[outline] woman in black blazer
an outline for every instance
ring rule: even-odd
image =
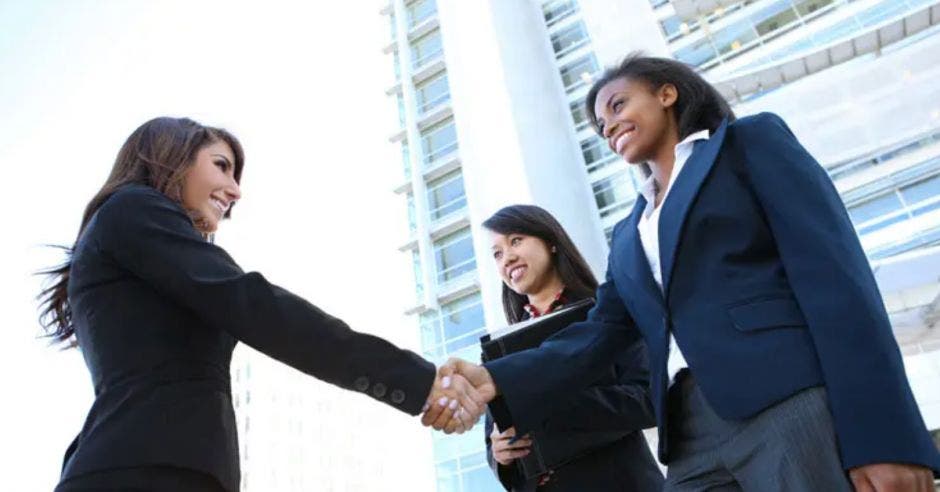
[[[663,477],[641,430],[656,425],[649,396],[646,346],[641,341],[623,354],[606,375],[569,404],[554,411],[541,427],[511,443],[516,431],[512,426],[501,433],[487,414],[486,427],[487,456],[491,467],[503,486],[509,491],[658,491],[662,489]],[[570,303],[593,297],[598,284],[583,258],[563,228],[551,214],[540,207],[529,205],[516,205],[503,208],[482,224],[491,232],[493,257],[503,281],[502,292],[504,312],[509,323],[515,323],[555,311]],[[526,478],[518,462],[535,452],[538,460],[549,465],[550,470],[538,477]]]
[[[287,291],[270,283],[257,272],[244,272],[223,249],[211,243],[211,236],[238,198],[244,156],[239,142],[225,130],[203,126],[189,119],[157,118],[139,127],[122,146],[107,182],[86,208],[78,238],[65,265],[50,271],[55,283],[42,293],[44,323],[56,340],[79,345],[94,382],[95,400],[83,428],[66,452],[58,491],[97,490],[239,491],[239,456],[229,377],[232,350],[239,340],[301,371],[338,386],[364,393],[409,414],[418,414],[431,396],[452,409],[459,398],[468,428],[475,409],[463,379],[436,383],[434,366],[413,353],[394,346],[380,338],[352,331],[346,324]]]

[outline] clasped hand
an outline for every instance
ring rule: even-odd
[[[444,432],[448,434],[465,432],[473,427],[485,410],[486,406],[496,395],[496,387],[489,373],[484,367],[470,363],[461,359],[452,358],[439,368],[422,416],[422,424]]]

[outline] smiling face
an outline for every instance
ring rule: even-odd
[[[652,160],[666,148],[672,148],[678,140],[678,134],[673,107],[677,98],[676,88],[671,84],[665,84],[654,91],[646,81],[622,77],[610,81],[598,91],[594,107],[594,111],[598,133],[606,139],[611,150],[630,163],[637,164]]]
[[[197,228],[204,234],[215,233],[220,222],[234,203],[241,195],[239,185],[235,177],[235,160],[234,153],[229,145],[220,139],[203,147],[197,153],[194,162],[184,174],[181,197],[183,206],[194,215]]]
[[[533,295],[561,280],[553,263],[553,255],[548,244],[538,237],[515,233],[505,234],[491,232],[492,252],[498,268],[500,276],[505,284],[516,293],[523,295]]]

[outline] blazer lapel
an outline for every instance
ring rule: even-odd
[[[633,211],[626,221],[625,228],[620,244],[622,245],[621,267],[624,272],[640,290],[655,302],[661,309],[664,305],[662,294],[654,279],[637,230],[639,220],[648,202],[642,195],[638,195]]]
[[[679,176],[676,177],[668,196],[662,206],[659,224],[659,242],[663,284],[663,292],[667,297],[677,249],[687,214],[705,179],[711,171],[725,137],[728,122],[727,118],[708,140],[696,142],[694,149]]]

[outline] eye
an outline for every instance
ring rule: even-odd
[[[517,246],[522,240],[522,238],[520,237],[515,237],[511,239],[510,244],[513,246]]]
[[[612,108],[614,112],[619,112],[622,107],[624,106],[625,102],[625,100],[618,100],[613,103]]]
[[[500,251],[494,251],[493,254],[493,258],[497,260],[499,260],[502,256],[502,252]]]

